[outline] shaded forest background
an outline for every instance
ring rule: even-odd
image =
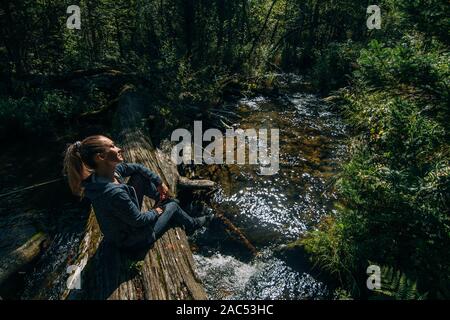
[[[154,99],[150,104],[166,130],[188,119],[191,105],[204,112],[232,97],[269,89],[276,94],[278,74],[299,73],[309,80],[311,89],[319,93],[333,96],[337,107],[354,131],[349,143],[350,154],[334,184],[342,197],[335,209],[318,227],[297,243],[310,254],[315,265],[328,273],[340,287],[342,297],[374,297],[366,288],[366,269],[369,264],[378,264],[391,283],[389,288],[375,296],[399,298],[450,298],[450,242],[449,199],[450,189],[449,136],[449,2],[445,0],[385,0],[374,3],[369,1],[299,0],[101,0],[65,1],[43,0],[1,1],[0,9],[0,139],[8,143],[15,143],[13,139],[71,140],[85,119],[103,122],[123,84],[131,83],[151,93]],[[381,30],[368,30],[366,9],[371,3],[381,7],[382,25]],[[66,29],[67,7],[75,3],[81,7],[81,30]]]

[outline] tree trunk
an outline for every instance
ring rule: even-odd
[[[0,286],[4,284],[8,279],[10,277],[28,265],[35,258],[40,254],[42,250],[41,245],[49,238],[46,234],[39,232],[32,236],[29,240],[19,247],[6,254],[1,256],[0,261]]]
[[[62,298],[73,299],[207,299],[206,293],[196,275],[192,254],[184,231],[179,228],[169,230],[150,248],[140,253],[130,253],[120,251],[104,243],[93,211],[91,211],[86,227],[84,238],[81,242],[76,260],[76,264],[81,272],[81,289],[67,289],[63,294]],[[120,98],[114,127],[118,128],[117,137],[123,148],[127,162],[134,162],[143,164],[161,176],[162,180],[168,185],[172,192],[176,195],[176,187],[179,177],[176,166],[172,165],[166,155],[154,147],[140,127],[143,109],[147,100],[127,87]],[[142,210],[149,210],[152,206],[152,200],[145,197]],[[75,275],[68,281],[69,287],[77,284]]]
[[[275,4],[276,4],[277,0],[273,0],[273,1],[265,17],[264,22],[260,30],[253,40],[252,46],[248,54],[248,58],[252,58],[251,57],[256,46],[258,42],[266,27],[271,14]]]
[[[220,55],[221,57],[221,50],[223,43],[224,18],[225,10],[225,5],[224,0],[217,0],[217,12],[219,23],[218,21],[217,41],[217,51]]]
[[[182,2],[184,3],[183,8],[184,30],[184,36],[185,40],[186,54],[188,57],[191,56],[193,47],[194,28],[195,16],[195,11],[194,4],[193,0],[186,0]]]

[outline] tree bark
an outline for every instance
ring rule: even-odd
[[[42,250],[41,245],[49,238],[46,234],[39,232],[34,234],[30,239],[21,246],[1,257],[0,262],[0,285],[7,281],[9,277],[28,265],[30,262],[40,254]]]
[[[193,47],[194,28],[195,18],[195,11],[194,4],[193,0],[184,0],[183,3],[183,8],[184,30],[184,34],[186,50],[186,54],[188,57],[191,56]]]
[[[102,236],[95,218],[95,214],[91,211],[75,262],[81,272],[81,289],[68,289],[63,293],[62,298],[71,299],[207,299],[205,291],[195,272],[194,260],[184,231],[179,228],[169,230],[150,248],[139,253],[123,252],[109,246],[102,241]],[[140,127],[141,120],[146,99],[138,94],[133,92],[131,88],[126,88],[119,100],[117,115],[114,121],[117,128],[117,139],[123,147],[126,161],[140,163],[146,166],[158,174],[175,195],[179,175],[176,168],[162,152],[154,147]],[[142,210],[149,210],[152,206],[152,200],[145,197]],[[76,283],[76,276],[69,282],[69,286]]]
[[[273,0],[268,12],[265,17],[264,22],[259,32],[255,37],[253,41],[252,46],[248,54],[248,58],[250,58],[258,42],[266,27],[271,14],[275,4],[276,4],[277,0]]]
[[[207,189],[211,189],[215,187],[215,183],[213,181],[209,180],[192,180],[185,177],[180,177],[179,181],[178,182],[178,186],[181,188],[195,190]]]

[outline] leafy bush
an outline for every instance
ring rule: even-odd
[[[16,135],[45,135],[54,134],[58,128],[63,128],[74,114],[80,110],[79,106],[73,98],[58,91],[40,92],[36,98],[32,99],[28,97],[23,97],[19,99],[0,97],[0,131],[3,136],[9,136],[12,132]]]
[[[358,60],[359,69],[354,72],[353,87],[342,91],[343,103],[342,108],[348,122],[355,130],[356,135],[350,143],[350,159],[344,163],[336,184],[340,197],[336,212],[323,222],[318,230],[309,233],[303,242],[315,262],[332,274],[338,275],[344,286],[355,296],[365,295],[365,271],[370,261],[376,261],[383,265],[394,266],[396,270],[402,270],[416,280],[419,292],[429,292],[429,297],[439,297],[450,284],[450,254],[447,249],[450,245],[450,150],[448,135],[448,120],[450,116],[444,90],[448,83],[448,55],[437,50],[438,46],[425,48],[421,39],[406,38],[405,42],[389,47],[373,40],[362,52]],[[397,287],[397,297],[411,297]],[[402,275],[396,279],[405,284],[411,285]]]
[[[450,53],[437,43],[433,43],[431,47],[425,46],[422,36],[416,35],[404,37],[401,42],[394,46],[389,47],[376,40],[371,41],[366,48],[362,50],[357,62],[359,67],[355,74],[356,80],[364,81],[368,86],[375,87],[382,87],[388,91],[403,89],[407,89],[399,86],[408,86],[425,91],[429,94],[437,95],[443,101],[448,101],[448,87],[450,83]]]
[[[360,45],[349,40],[349,41],[342,43],[330,43],[327,48],[316,52],[316,61],[313,67],[312,74],[312,78],[314,86],[325,92],[347,85],[350,76],[353,70],[354,62],[359,54]]]
[[[450,21],[448,18],[448,13],[450,10],[450,4],[448,1],[436,0],[401,0],[399,3],[403,16],[406,25],[412,25],[419,30],[429,35],[435,36],[443,42],[448,44],[449,39]]]

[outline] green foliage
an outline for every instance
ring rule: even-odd
[[[30,134],[47,134],[53,131],[58,124],[65,121],[76,107],[73,100],[59,92],[50,92],[43,94],[41,101],[37,101],[26,98],[15,99],[11,98],[2,98],[0,101],[0,120],[1,118],[0,129],[6,136],[8,132],[15,132],[20,135],[26,132]]]
[[[401,11],[403,14],[405,24],[414,26],[415,28],[428,35],[434,36],[447,43],[447,46],[450,38],[450,19],[448,19],[448,12],[450,12],[450,4],[448,1],[436,0],[399,0]]]
[[[342,286],[351,283],[355,285],[350,289],[353,291],[358,290],[356,281],[353,277],[353,271],[356,267],[353,265],[356,260],[351,245],[351,239],[346,237],[346,225],[332,217],[328,217],[319,224],[318,229],[310,232],[300,241],[307,253],[312,254],[312,261],[314,265],[320,268],[338,280]]]
[[[316,53],[317,57],[311,72],[312,75],[313,85],[323,91],[327,92],[338,88],[348,84],[349,76],[353,72],[354,62],[359,54],[360,45],[350,40],[342,43],[332,43],[325,49],[321,50]]]
[[[335,299],[340,300],[352,300],[351,294],[347,291],[344,289],[340,288],[336,288],[334,292]]]
[[[343,205],[338,208],[338,213],[331,224],[323,231],[314,231],[305,243],[310,252],[315,253],[315,261],[332,273],[345,273],[347,286],[354,288],[355,284],[352,274],[361,274],[366,260],[375,260],[387,264],[395,265],[415,273],[421,285],[429,289],[449,285],[449,265],[450,257],[445,248],[450,245],[449,193],[450,177],[449,147],[446,142],[444,132],[437,122],[422,115],[409,103],[395,99],[385,103],[385,110],[375,113],[361,126],[363,133],[360,139],[354,141],[350,159],[343,167],[336,186],[341,194]],[[366,102],[368,110],[375,107]],[[358,114],[359,122],[366,117]]]
[[[101,104],[105,102],[103,95],[95,90],[91,92],[84,98],[74,97],[61,91],[51,91],[35,90],[33,97],[16,98],[0,96],[0,132],[5,138],[13,132],[15,136],[55,136],[69,125],[73,117],[83,112],[89,111]]]
[[[450,283],[450,255],[446,249],[450,244],[450,150],[448,130],[448,120],[450,116],[448,105],[449,54],[439,42],[426,42],[420,34],[404,36],[398,43],[387,45],[375,40],[370,42],[357,59],[358,67],[353,76],[353,87],[341,91],[343,99],[342,109],[349,124],[353,127],[355,136],[350,142],[350,158],[343,166],[335,185],[341,195],[336,214],[321,223],[321,229],[309,233],[303,242],[316,263],[332,274],[336,274],[344,287],[357,297],[361,297],[365,286],[364,277],[367,261],[377,261],[384,265],[394,266],[394,270],[403,270],[411,277],[417,280],[417,284],[404,275],[390,269],[384,271],[392,284],[384,293],[395,298],[424,298],[415,292],[428,292],[428,298],[442,297]]]
[[[432,48],[426,47],[420,35],[414,36],[405,36],[401,42],[392,47],[388,47],[376,40],[371,41],[366,49],[361,50],[361,54],[358,60],[359,69],[355,73],[356,79],[365,80],[367,85],[375,87],[384,86],[389,86],[393,89],[397,89],[399,85],[413,86],[419,89],[427,90],[431,93],[438,93],[447,94],[441,98],[448,98],[448,90],[450,71],[450,66],[449,64],[450,56],[441,45],[435,42]]]
[[[427,295],[419,293],[417,287],[417,283],[409,278],[403,273],[391,267],[382,266],[380,278],[381,278],[381,289],[374,291],[374,295],[369,298],[378,300],[379,299],[409,300],[421,300],[425,299]]]
[[[196,70],[193,69],[189,61],[181,60],[179,64],[176,80],[176,88],[178,88],[178,97],[172,97],[171,101],[180,101],[181,103],[196,104],[203,104],[207,103],[209,104],[213,103],[215,97],[220,96],[220,71],[218,68],[210,67],[209,66]]]
[[[128,271],[132,273],[141,273],[145,264],[146,263],[142,260],[137,260],[127,259],[125,263],[128,267]]]

